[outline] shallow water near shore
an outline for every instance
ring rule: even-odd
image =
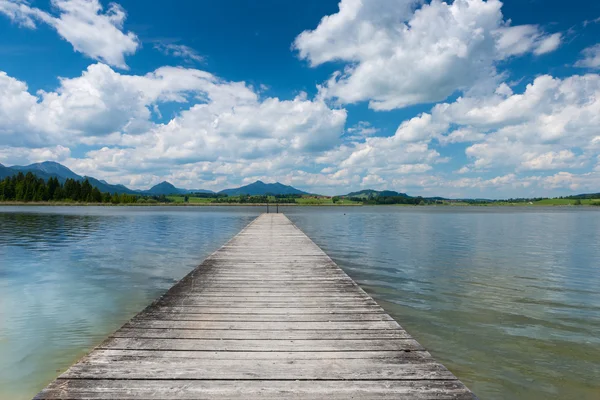
[[[599,209],[436,207],[279,207],[284,212],[437,358],[483,399],[595,399],[600,398],[600,215]],[[265,209],[260,207],[205,207],[199,208],[139,207],[0,207],[0,399],[27,399],[177,281]]]

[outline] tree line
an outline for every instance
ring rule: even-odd
[[[349,197],[348,200],[357,202],[361,202],[366,205],[388,205],[397,204],[420,205],[431,204],[436,202],[424,198],[420,196],[416,197],[396,196],[369,196],[368,198],[354,197]]]
[[[218,203],[246,203],[250,204],[271,203],[277,203],[281,204],[294,203],[296,202],[296,197],[290,197],[274,196],[274,199],[267,195],[241,195],[239,196],[235,196],[215,197],[211,202]]]
[[[47,201],[66,202],[106,203],[119,204],[125,204],[149,202],[168,202],[165,196],[149,198],[125,193],[120,194],[116,193],[111,194],[107,192],[103,193],[96,187],[92,186],[88,180],[80,181],[72,179],[66,179],[63,184],[55,177],[51,177],[46,181],[30,172],[26,174],[20,173],[6,178],[0,181],[0,201],[37,202],[49,202]]]

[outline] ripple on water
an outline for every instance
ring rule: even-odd
[[[490,208],[486,209],[463,208],[363,207],[357,209],[315,210],[289,209],[289,217],[325,250],[419,341],[475,391],[483,399],[561,399],[565,398],[600,399],[600,351],[598,329],[600,322],[600,264],[600,212],[586,210]]]
[[[188,209],[117,207],[26,207],[0,207],[0,345],[0,399],[29,399],[49,381],[159,295],[237,232],[259,213],[256,208],[217,208]]]
[[[279,207],[414,336],[483,399],[600,399],[600,290],[600,213],[595,210],[401,207],[319,208]],[[249,222],[262,209],[248,208],[76,207],[38,208],[0,207],[0,332],[0,399],[26,399],[151,301]]]

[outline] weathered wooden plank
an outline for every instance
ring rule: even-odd
[[[373,399],[473,399],[472,393],[405,331],[316,245],[284,216],[279,214],[259,217],[161,297],[117,331],[39,394],[38,399],[276,399],[284,398],[305,399],[327,398],[332,399],[366,398]]]
[[[176,299],[178,300],[161,301],[157,306],[173,306],[184,307],[209,308],[212,306],[220,308],[229,308],[233,311],[239,313],[246,309],[249,314],[254,310],[267,308],[275,312],[279,309],[284,313],[289,313],[285,310],[289,310],[301,308],[307,312],[316,312],[331,309],[342,311],[350,312],[349,310],[362,308],[367,309],[368,305],[361,305],[358,303],[331,303],[327,305],[320,305],[316,304],[308,305],[301,305],[290,303],[273,303],[267,305],[268,302],[243,304],[235,302],[224,302],[214,303],[198,302],[193,299]],[[383,310],[377,306],[373,305],[373,309],[380,311]]]
[[[206,291],[202,290],[190,290],[186,296],[192,296],[208,298],[230,298],[235,297],[243,299],[244,298],[268,298],[268,300],[289,299],[298,299],[302,300],[308,298],[315,300],[325,299],[352,299],[373,300],[365,294],[348,291],[328,291],[324,290],[307,292],[298,292],[291,290],[275,289],[262,291],[251,291],[225,290],[221,291],[215,290]]]
[[[160,312],[163,310],[172,310],[175,312],[205,314],[238,314],[275,315],[336,315],[381,313],[384,310],[379,306],[341,307],[277,307],[244,307],[242,304],[241,307],[223,307],[201,306],[159,305],[163,303],[157,303],[156,307],[152,307],[149,311],[155,311]]]
[[[118,362],[104,362],[87,359],[72,366],[61,376],[65,379],[158,379],[166,380],[185,379],[200,379],[205,380],[230,379],[315,380],[361,379],[366,380],[388,379],[392,380],[413,379],[454,379],[453,375],[438,362],[420,362],[414,359],[405,360],[401,358],[355,359],[351,362],[334,362],[322,359],[302,360],[251,360],[161,359],[141,358],[137,360],[122,360]]]
[[[311,288],[324,290],[331,289],[343,289],[352,290],[355,286],[350,280],[333,278],[311,279],[300,278],[296,279],[285,279],[285,277],[266,277],[262,280],[259,276],[251,279],[229,279],[225,278],[221,279],[206,279],[193,282],[193,286],[201,285],[208,288],[228,288],[226,287],[242,288],[251,286],[258,289],[265,288],[292,288],[296,287],[301,288]]]
[[[207,288],[221,289],[234,288],[246,288],[250,285],[255,288],[260,289],[295,288],[309,288],[321,290],[338,289],[342,289],[351,290],[355,289],[355,285],[349,280],[331,280],[327,279],[317,280],[285,280],[281,279],[249,280],[234,280],[208,280],[195,283],[200,284]]]
[[[246,313],[232,314],[218,314],[196,313],[185,312],[189,308],[177,308],[173,307],[168,309],[163,309],[159,312],[151,312],[139,314],[134,320],[150,320],[175,321],[179,320],[194,321],[241,321],[264,322],[282,322],[286,321],[293,322],[312,322],[343,321],[347,322],[354,321],[390,321],[394,320],[388,314],[382,313],[360,313],[330,314],[332,313],[303,315],[301,314],[250,314]]]
[[[261,322],[239,321],[198,321],[164,320],[157,320],[137,319],[125,324],[123,328],[132,329],[191,329],[204,330],[208,329],[229,330],[347,330],[366,330],[370,329],[381,330],[387,329],[392,330],[398,329],[399,325],[394,320],[388,321],[321,321],[317,322],[311,321],[279,321]]]
[[[420,344],[413,339],[391,340],[384,339],[380,340],[284,340],[280,339],[268,340],[239,340],[169,339],[112,338],[108,338],[99,348],[108,349],[166,350],[175,351],[303,351],[383,351],[424,350]]]
[[[279,339],[290,340],[308,340],[313,339],[346,340],[350,339],[357,340],[390,339],[408,339],[412,337],[403,330],[398,329],[376,330],[372,329],[368,330],[293,330],[255,330],[201,329],[177,329],[173,328],[165,329],[144,328],[138,329],[126,329],[124,328],[114,333],[111,337],[128,338],[175,339],[232,339],[275,340]]]
[[[209,306],[218,307],[243,308],[334,308],[336,307],[341,308],[346,307],[351,308],[371,305],[376,307],[376,303],[372,300],[368,301],[355,301],[351,300],[345,301],[304,301],[300,302],[278,301],[256,301],[238,302],[231,298],[229,301],[220,299],[212,301],[210,299],[179,296],[170,298],[159,303],[162,305],[171,305],[205,307]]]
[[[268,292],[262,293],[258,292],[250,293],[241,293],[233,291],[220,293],[213,292],[209,293],[191,291],[184,297],[188,298],[205,299],[208,301],[216,301],[223,300],[245,302],[265,301],[282,302],[301,302],[309,300],[314,302],[322,300],[326,301],[335,300],[339,301],[346,300],[361,301],[359,300],[373,301],[370,297],[361,293],[346,292],[338,293],[316,292],[300,295],[292,293],[278,292]]]
[[[279,297],[272,300],[264,298],[243,298],[239,301],[235,298],[209,298],[202,296],[183,296],[170,299],[175,302],[181,301],[191,305],[204,306],[209,305],[230,307],[228,306],[241,305],[256,307],[277,307],[286,306],[305,307],[350,306],[373,305],[377,305],[373,300],[359,299],[313,299],[309,297],[288,299]]]
[[[249,352],[238,352],[232,351],[220,352],[174,351],[130,350],[97,349],[86,357],[101,358],[105,360],[132,359],[137,359],[142,357],[146,357],[158,359],[165,358],[178,358],[191,359],[195,358],[236,360],[241,359],[262,359],[266,360],[277,359],[289,360],[310,359],[332,359],[337,360],[367,358],[371,359],[382,358],[403,358],[408,359],[417,357],[430,362],[432,357],[427,351],[344,351],[322,352],[309,351],[305,352],[278,352],[274,351],[264,352],[255,351]]]
[[[210,284],[229,284],[246,287],[253,287],[255,282],[259,288],[265,285],[260,285],[261,282],[269,283],[270,286],[274,284],[270,282],[276,282],[276,285],[279,285],[284,282],[288,287],[292,287],[296,284],[307,286],[314,285],[318,285],[322,284],[331,287],[338,287],[338,283],[346,283],[345,287],[352,287],[354,283],[346,278],[327,276],[315,276],[311,277],[305,276],[296,276],[281,274],[265,274],[243,275],[233,274],[228,276],[216,275],[194,281],[192,285],[196,286],[200,283],[202,286]]]
[[[355,399],[398,400],[465,400],[474,398],[468,389],[457,380],[436,380],[432,381],[414,380],[395,381],[389,380],[367,381],[363,380],[357,381],[348,380],[340,381],[291,381],[261,380],[231,381],[224,380],[214,381],[180,380],[166,382],[162,380],[91,380],[77,379],[71,380],[61,379],[54,382],[36,398],[40,400],[77,399],[102,400],[111,400],[115,399],[130,400],[147,399],[151,400],[246,399],[278,400],[283,399],[318,399],[341,400]]]
[[[300,272],[277,271],[263,272],[253,272],[234,271],[226,273],[218,272],[207,274],[201,281],[206,282],[221,280],[228,281],[240,281],[247,282],[253,280],[269,279],[270,280],[286,280],[296,282],[309,281],[313,282],[317,281],[344,281],[349,282],[349,279],[337,273],[312,273],[304,271]]]
[[[204,288],[202,289],[192,289],[188,292],[190,296],[221,297],[255,297],[260,296],[267,297],[271,297],[275,300],[276,297],[284,297],[288,298],[293,297],[330,297],[334,298],[342,296],[346,298],[359,298],[368,299],[365,294],[344,290],[322,290],[318,289],[312,290],[294,290],[291,288],[272,288],[261,290],[253,289],[249,290],[241,288],[225,289]]]
[[[316,297],[335,297],[339,296],[367,298],[365,294],[336,289],[328,290],[321,290],[317,289],[309,290],[295,290],[292,288],[278,288],[259,290],[253,288],[249,290],[245,288],[240,288],[232,290],[222,290],[210,288],[199,288],[195,289],[190,289],[189,295],[216,296],[225,297],[233,297],[256,296],[260,295],[266,297],[292,297],[290,296],[303,297],[309,296]]]

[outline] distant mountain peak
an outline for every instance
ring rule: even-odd
[[[258,180],[253,183],[237,188],[227,189],[220,191],[219,194],[225,194],[230,196],[249,195],[268,195],[266,194],[275,195],[304,195],[308,193],[287,185],[282,184],[278,182],[272,183],[265,183],[259,180]]]
[[[411,197],[404,193],[400,193],[395,191],[387,190],[382,190],[380,191],[372,189],[365,189],[360,191],[348,193],[345,197],[370,197],[368,196],[377,197]]]
[[[39,178],[46,180],[52,177],[57,177],[62,184],[67,179],[73,179],[79,181],[88,180],[92,186],[97,187],[101,192],[137,194],[139,195],[184,194],[195,192],[202,193],[215,193],[209,190],[201,189],[190,190],[177,188],[169,182],[164,181],[154,186],[150,189],[146,191],[142,190],[133,190],[121,184],[110,184],[105,180],[100,180],[90,176],[82,176],[78,175],[65,166],[55,161],[46,161],[23,166],[18,166],[6,167],[0,163],[0,179],[16,175],[20,172],[24,173],[31,172]]]
[[[150,194],[157,195],[182,194],[181,193],[186,193],[185,189],[177,189],[174,185],[167,181],[163,181],[148,189],[146,192]]]
[[[164,187],[175,188],[175,186],[169,182],[167,181],[163,181],[153,186],[154,187]]]
[[[25,166],[12,166],[11,168],[15,170],[22,171],[32,171],[30,172],[40,171],[46,174],[56,176],[65,179],[72,179],[79,180],[83,178],[72,171],[67,167],[57,162],[53,161],[43,161],[45,162],[35,163]]]

